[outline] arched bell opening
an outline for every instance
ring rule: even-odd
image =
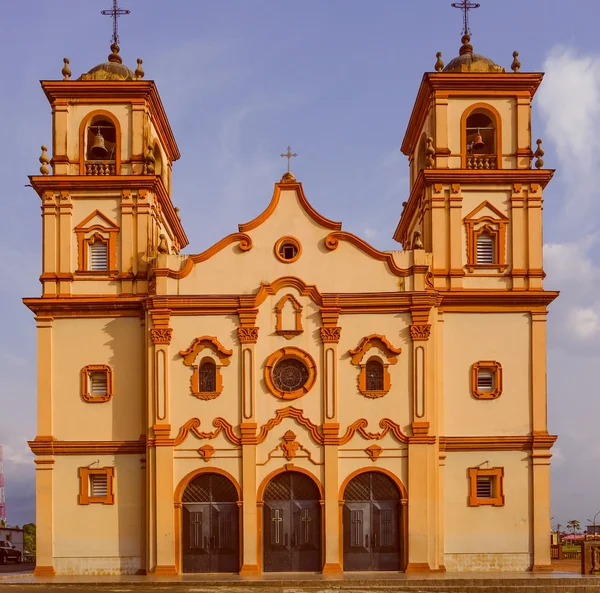
[[[465,162],[464,166],[468,169],[477,169],[484,170],[500,168],[499,141],[499,116],[488,106],[478,106],[463,114],[463,131]]]
[[[239,536],[240,530],[238,492],[231,480],[219,473],[202,473],[191,480],[185,488],[182,495],[181,532],[182,571],[186,573],[234,573],[239,571],[240,563],[240,549]]]
[[[81,139],[82,144],[80,153],[83,160],[83,175],[116,175],[119,169],[120,159],[119,153],[120,139],[120,129],[117,121],[112,119],[108,112],[103,112],[89,115],[87,119],[82,122]]]

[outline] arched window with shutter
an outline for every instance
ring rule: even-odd
[[[217,380],[217,371],[215,362],[211,359],[205,359],[201,364],[199,370],[199,384],[198,389],[200,394],[212,394],[216,392]]]
[[[366,391],[384,391],[384,367],[381,361],[377,359],[370,359],[366,365]]]

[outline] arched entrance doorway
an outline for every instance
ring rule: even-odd
[[[276,475],[267,485],[264,492],[263,528],[264,572],[295,572],[304,571],[317,572],[321,570],[321,510],[319,489],[311,478],[299,472],[289,471]]]
[[[382,473],[370,471],[359,474],[349,481],[343,493],[343,548],[344,570],[351,571],[392,571],[401,570],[402,564],[400,543],[401,539],[401,519],[400,506],[401,494],[391,478]]]
[[[185,488],[182,498],[183,507],[182,520],[182,572],[200,573],[235,572],[239,571],[239,522],[238,493],[233,483],[223,475],[212,473],[203,473],[194,478]]]

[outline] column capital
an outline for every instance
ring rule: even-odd
[[[241,344],[255,344],[258,339],[259,327],[237,327],[238,338]]]
[[[431,329],[431,324],[413,324],[409,326],[410,336],[413,341],[425,341],[429,340]]]
[[[173,330],[172,328],[154,328],[150,330],[151,339],[153,344],[157,345],[161,344],[165,345],[169,345],[171,343]]]
[[[320,335],[322,343],[339,343],[341,336],[341,327],[330,327],[326,326],[320,328]]]

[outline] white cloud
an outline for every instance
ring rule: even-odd
[[[591,308],[575,308],[570,311],[569,320],[571,322],[572,330],[579,338],[585,339],[597,333],[599,328],[599,317],[597,312]]]

